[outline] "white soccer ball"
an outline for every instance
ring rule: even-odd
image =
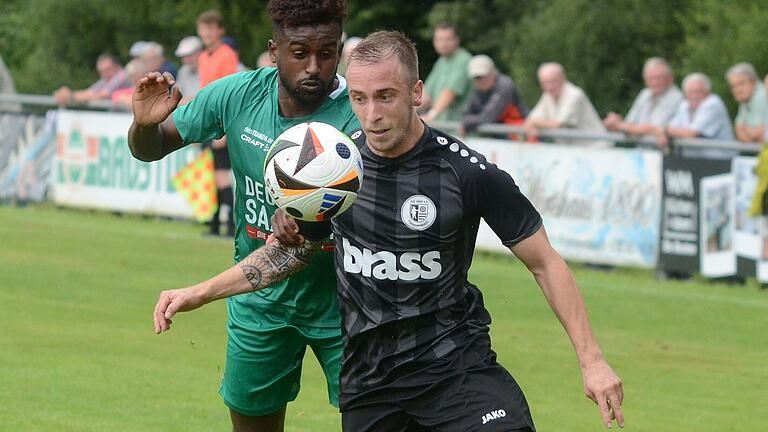
[[[347,135],[330,125],[319,122],[297,124],[286,130],[275,140],[267,154],[265,162],[265,178],[266,188],[276,205],[295,218],[306,221],[323,221],[331,218],[349,208],[355,200],[362,184],[363,174],[363,166],[361,156],[357,147]]]

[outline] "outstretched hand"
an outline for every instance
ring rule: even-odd
[[[193,310],[202,306],[206,303],[197,293],[194,286],[186,288],[164,291],[160,293],[159,297],[154,310],[154,329],[156,334],[169,330],[172,323],[171,318],[178,312],[183,312]]]
[[[623,385],[619,378],[605,361],[601,359],[590,364],[582,367],[582,371],[585,395],[598,405],[604,425],[608,428],[612,428],[612,422],[615,420],[619,427],[624,428],[624,417],[621,408],[623,401]]]
[[[149,72],[137,82],[133,96],[133,107],[134,121],[141,126],[150,126],[160,124],[175,110],[182,98],[182,96],[177,86],[174,86],[170,92],[169,90],[175,83],[174,77],[169,73]]]

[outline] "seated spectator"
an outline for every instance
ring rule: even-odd
[[[621,132],[631,135],[643,135],[652,134],[656,126],[666,126],[675,114],[679,105],[684,101],[683,93],[674,83],[674,78],[672,70],[668,63],[663,58],[654,57],[647,60],[643,68],[643,79],[646,87],[641,91],[634,101],[626,118],[622,118],[619,114],[612,112],[604,119],[604,125],[608,130]]]
[[[87,89],[75,91],[65,86],[56,90],[53,95],[57,103],[61,106],[65,106],[71,103],[84,103],[99,100],[109,100],[112,94],[117,90],[131,86],[126,79],[125,73],[118,59],[114,56],[110,54],[102,54],[97,58],[96,66],[100,79],[93,84]]]
[[[259,56],[257,60],[257,68],[270,67],[276,67],[276,64],[273,62],[270,54],[269,51],[263,51]]]
[[[477,55],[472,58],[468,64],[468,75],[473,81],[473,90],[470,95],[470,101],[462,116],[462,126],[466,132],[473,132],[481,123],[501,123],[519,125],[523,123],[528,110],[511,78],[497,70],[492,59],[486,55]]]
[[[141,55],[141,58],[149,71],[158,71],[162,73],[167,72],[176,77],[177,73],[177,69],[175,65],[165,58],[162,45],[156,42],[147,42]]]
[[[725,140],[730,140],[734,138],[727,109],[723,101],[718,95],[711,93],[711,84],[709,78],[701,73],[691,73],[683,81],[683,88],[685,100],[679,107],[675,115],[666,127],[656,126],[655,132],[657,143],[661,149],[667,149],[670,138],[707,138]],[[735,151],[716,149],[688,147],[683,147],[683,155],[689,157],[702,157],[719,159],[733,157]]]
[[[768,99],[765,88],[760,81],[752,63],[738,63],[730,68],[726,74],[733,97],[739,104],[738,114],[735,119],[735,134],[738,141],[759,143],[763,143],[768,113]]]
[[[136,58],[128,62],[125,68],[126,77],[131,86],[126,88],[120,89],[114,92],[111,97],[115,109],[119,111],[132,111],[132,100],[136,84],[147,73],[151,71],[141,59]]]
[[[605,128],[594,107],[582,89],[568,81],[563,66],[557,63],[551,62],[542,64],[538,71],[538,79],[543,92],[542,96],[528,116],[525,122],[526,132],[529,137],[537,137],[540,129],[572,128],[582,130],[596,132],[606,132]],[[610,146],[610,142],[596,141],[581,141],[590,145],[603,147]],[[558,140],[558,142],[578,143],[580,141]]]
[[[471,90],[471,83],[467,73],[467,65],[472,56],[469,52],[460,46],[461,41],[456,26],[446,23],[442,23],[436,26],[433,36],[433,45],[439,57],[432,68],[424,83],[423,99],[419,111],[427,111],[420,116],[426,122],[438,121],[451,122],[460,120]]]
[[[179,88],[183,97],[188,98],[194,97],[200,87],[200,80],[198,70],[198,58],[203,48],[203,44],[199,37],[195,36],[187,36],[180,41],[174,55],[182,60],[182,65],[179,69],[176,79],[176,84]]]
[[[197,28],[197,32],[204,45],[205,49],[198,58],[198,68],[201,84],[201,88],[215,80],[234,73],[238,72],[239,58],[237,53],[228,45],[224,43],[222,39],[225,35],[225,29],[222,16],[218,11],[213,10],[202,13],[196,20]]]

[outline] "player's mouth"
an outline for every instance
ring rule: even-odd
[[[314,92],[319,90],[322,86],[322,82],[318,80],[306,80],[299,83],[299,84],[301,88],[310,92]]]
[[[380,137],[386,134],[390,129],[369,129],[368,132],[369,135],[371,135],[375,137]]]

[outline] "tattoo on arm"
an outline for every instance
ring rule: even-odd
[[[259,290],[287,278],[296,273],[306,266],[316,251],[320,249],[322,242],[306,241],[302,246],[285,246],[276,241],[274,244],[262,246],[238,264],[254,291]]]

